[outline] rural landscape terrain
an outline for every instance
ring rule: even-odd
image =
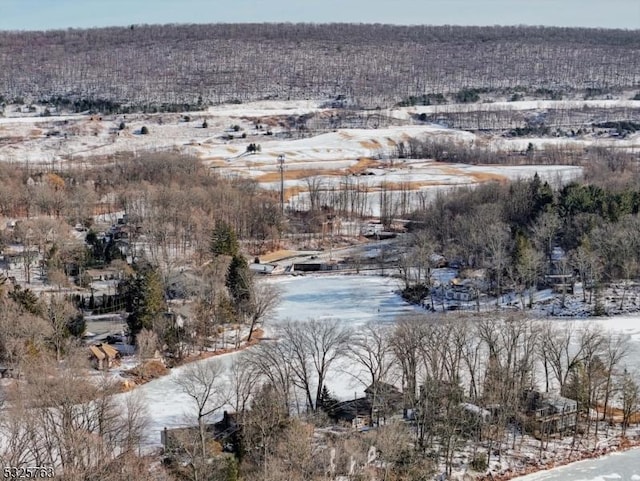
[[[118,481],[506,480],[640,445],[640,31],[541,27],[446,27],[337,24],[220,24],[212,25],[163,25],[0,33],[0,456],[4,477]],[[629,477],[640,480],[638,450],[628,452]]]

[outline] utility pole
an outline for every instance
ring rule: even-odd
[[[330,226],[330,238],[329,257],[329,261],[332,262],[333,258],[332,259],[333,241],[333,236],[334,220],[335,216],[333,215],[329,215],[327,224],[328,225]]]
[[[280,173],[280,195],[281,211],[284,216],[284,170],[285,156],[284,154],[280,154],[277,159],[279,165],[278,166]]]

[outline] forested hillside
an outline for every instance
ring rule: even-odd
[[[438,99],[470,89],[482,91],[527,92],[540,97],[559,98],[571,91],[605,94],[612,90],[637,87],[640,77],[640,31],[527,27],[484,27],[357,25],[349,24],[318,25],[303,24],[229,24],[225,25],[174,25],[39,32],[0,32],[0,95],[6,101],[24,100],[33,102],[45,100],[83,110],[97,105],[103,111],[122,109],[121,104],[151,109],[197,108],[203,104],[271,98],[325,98],[331,96],[344,96],[363,106],[376,107],[404,101],[413,96]],[[472,90],[471,99],[478,94]]]

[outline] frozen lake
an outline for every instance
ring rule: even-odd
[[[390,326],[398,315],[424,311],[405,303],[397,293],[399,286],[397,279],[375,276],[321,275],[311,276],[274,278],[270,281],[282,290],[282,301],[275,313],[274,318],[267,323],[267,329],[278,321],[286,320],[303,321],[311,319],[336,319],[347,326],[356,327],[373,321]],[[192,409],[189,398],[183,394],[174,382],[185,367],[172,369],[170,374],[139,387],[134,392],[142,394],[149,409],[150,421],[148,429],[147,442],[149,446],[158,446],[160,441],[160,432],[164,426],[170,428],[185,425],[187,413]],[[620,332],[631,340],[631,350],[628,360],[629,368],[640,370],[640,314],[621,317],[571,321],[577,324],[592,323],[600,324],[604,329]],[[327,387],[338,398],[345,399],[362,394],[365,386],[353,377],[351,365],[336,365],[328,378]],[[574,478],[529,478],[533,481],[548,479],[552,481],[563,479],[587,480],[596,479],[629,479],[633,478],[599,478],[578,476]],[[228,365],[236,354],[228,354],[199,362],[222,362]],[[634,466],[640,466],[640,453],[636,451],[627,458],[633,460]],[[604,467],[603,474],[615,473]],[[558,319],[558,322],[570,322],[565,319]],[[613,456],[621,462],[625,458]]]
[[[353,328],[373,321],[384,323],[391,323],[400,315],[418,311],[416,307],[407,304],[396,292],[400,287],[398,279],[375,276],[355,275],[317,275],[319,276],[287,277],[273,279],[272,283],[282,291],[282,301],[277,310],[274,321],[286,320],[303,321],[311,319],[335,319]]]
[[[617,453],[598,459],[583,461],[550,470],[516,478],[517,481],[612,481],[616,480],[625,481],[640,481],[640,449],[636,449],[621,453]]]
[[[311,319],[336,319],[345,324],[354,327],[374,321],[390,324],[398,315],[416,312],[417,308],[406,303],[396,292],[400,286],[396,279],[373,276],[347,276],[322,275],[318,276],[290,277],[273,279],[273,283],[282,290],[282,300],[272,320],[267,323],[267,332],[270,325],[289,319],[297,321],[303,321]],[[187,416],[193,409],[191,401],[174,382],[185,368],[184,366],[172,370],[168,375],[138,387],[134,392],[142,395],[148,408],[150,420],[147,430],[147,445],[151,447],[160,445],[160,432],[164,427],[171,428],[182,426],[189,423]],[[326,384],[333,394],[341,398],[350,398],[356,393],[360,396],[366,387],[352,376],[346,366],[337,365],[331,374],[330,381]],[[236,354],[228,354],[204,360],[199,362],[221,362],[229,365]]]

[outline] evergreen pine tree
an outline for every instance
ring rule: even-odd
[[[326,385],[323,385],[319,401],[319,408],[323,410],[327,415],[331,416],[335,409],[335,407],[338,403],[338,400],[332,396]]]
[[[245,314],[250,314],[248,310],[251,303],[251,288],[250,284],[251,280],[249,267],[243,256],[234,255],[229,266],[225,284],[226,284],[235,309],[238,315]]]
[[[151,330],[155,321],[166,309],[164,295],[164,291],[161,278],[158,271],[148,266],[139,271],[125,283],[124,289],[127,302],[127,310],[129,314],[127,321],[130,333],[135,336],[144,328]]]
[[[9,297],[26,311],[34,315],[39,316],[43,315],[43,307],[38,298],[31,290],[27,288],[23,289],[17,284],[9,294]]]
[[[239,246],[236,234],[232,227],[224,221],[218,221],[214,228],[211,239],[210,250],[214,257],[221,255],[232,256],[237,256],[239,250]]]

